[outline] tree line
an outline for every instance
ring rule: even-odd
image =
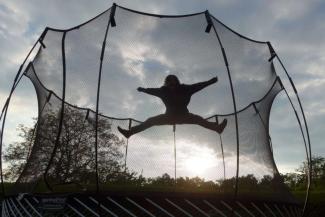
[[[4,170],[4,176],[7,182],[12,182],[18,179],[22,183],[31,181],[42,182],[43,173],[47,169],[47,180],[54,185],[75,183],[81,186],[92,185],[95,181],[95,126],[94,114],[73,107],[67,106],[64,111],[64,116],[62,120],[61,136],[57,138],[60,120],[60,112],[49,109],[44,111],[40,117],[35,128],[31,128],[20,125],[18,129],[22,141],[9,144],[4,154],[4,160],[7,162],[7,166]],[[97,157],[99,180],[102,183],[109,185],[126,185],[140,187],[176,187],[180,189],[193,189],[225,191],[233,191],[236,181],[235,177],[212,181],[208,181],[198,177],[178,177],[176,180],[166,173],[154,178],[147,178],[134,172],[129,170],[124,164],[124,155],[125,141],[117,136],[112,129],[112,126],[109,120],[101,117],[98,121],[97,136],[98,140]],[[306,189],[306,170],[307,166],[304,162],[294,173],[266,175],[262,177],[255,177],[252,173],[239,177],[238,184],[239,189],[245,191],[261,191],[268,190],[277,191],[284,188],[283,182],[293,190]],[[313,157],[313,185],[316,187],[325,187],[325,159],[322,157]],[[49,162],[51,160],[51,165],[47,168]]]
[[[282,174],[282,176],[286,185],[291,189],[295,191],[304,190],[306,189],[307,181],[307,175],[309,171],[307,162],[303,162],[295,171],[296,172],[285,173],[287,174]],[[311,164],[312,168],[311,173],[311,189],[314,190],[324,190],[325,188],[325,158],[321,156],[313,156],[311,160]]]

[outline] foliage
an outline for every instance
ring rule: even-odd
[[[90,118],[86,118],[85,112],[72,107],[66,107],[62,124],[62,130],[59,138],[57,138],[59,127],[59,112],[55,112],[50,110],[44,113],[38,121],[37,128],[42,130],[37,130],[34,139],[34,130],[21,125],[18,130],[20,131],[21,142],[17,142],[9,145],[5,153],[4,158],[9,164],[4,174],[7,180],[16,180],[19,175],[22,180],[38,179],[42,176],[50,161],[51,157],[54,157],[49,167],[48,178],[52,183],[68,183],[72,182],[85,184],[94,182],[95,174],[95,131],[94,120]],[[111,126],[106,119],[100,118],[98,122],[98,170],[101,182],[106,182],[110,180],[118,179],[117,175],[124,171],[124,167],[122,163],[123,155],[120,150],[125,146],[124,141],[111,132]],[[30,149],[32,143],[34,146]]]
[[[94,114],[86,114],[85,110],[80,110],[73,107],[66,107],[62,124],[62,131],[59,138],[57,138],[59,127],[59,111],[55,111],[49,110],[43,113],[36,127],[42,130],[36,130],[20,125],[18,129],[20,133],[21,141],[9,145],[4,155],[4,159],[9,164],[4,173],[5,178],[10,181],[18,179],[19,183],[24,183],[32,181],[40,181],[52,157],[52,162],[49,168],[47,176],[49,182],[53,184],[60,184],[73,183],[83,186],[89,186],[94,184],[96,175],[95,170],[95,125]],[[183,190],[196,189],[225,192],[233,191],[236,181],[234,177],[223,180],[207,181],[199,177],[178,177],[176,180],[166,173],[156,177],[146,178],[136,173],[125,168],[123,162],[124,156],[121,150],[124,150],[125,144],[118,136],[113,133],[109,122],[104,118],[99,118],[98,123],[97,140],[98,147],[97,151],[98,155],[98,170],[100,183],[110,186],[123,185],[142,187],[150,187],[165,188],[176,187]],[[258,178],[251,174],[247,174],[238,178],[239,190],[245,192],[262,191],[270,191],[274,192],[283,189],[283,181],[290,188],[294,190],[306,190],[306,174],[308,170],[308,166],[305,161],[294,173],[288,173],[281,176],[274,175],[270,175]],[[316,189],[325,189],[325,158],[317,156],[312,157],[312,187]]]
[[[305,190],[307,185],[308,164],[305,160],[300,166],[296,171],[296,172],[289,173],[282,175],[284,179],[286,184],[293,190]],[[311,172],[312,176],[311,175],[312,180],[311,185],[312,189],[316,189],[323,190],[325,189],[325,158],[320,156],[313,156],[311,160],[311,164],[312,168]]]
[[[24,126],[25,125],[19,125],[17,129],[20,133],[17,135],[23,140],[20,142],[15,142],[11,144],[8,146],[4,155],[4,160],[8,162],[9,162],[8,168],[4,170],[4,178],[8,180],[13,180],[17,178],[22,171],[25,165],[28,154],[29,155],[31,147],[33,143],[34,136],[34,129],[29,128]]]

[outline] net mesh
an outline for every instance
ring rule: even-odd
[[[35,140],[23,171],[16,182],[13,192],[43,192],[49,189],[55,192],[78,191],[130,190],[173,191],[205,191],[217,193],[234,193],[236,180],[238,180],[238,196],[254,195],[264,198],[269,197],[288,201],[293,199],[285,187],[274,162],[268,126],[271,106],[276,96],[283,88],[269,59],[271,54],[267,43],[250,40],[236,33],[212,17],[213,28],[208,34],[205,30],[208,24],[206,14],[202,13],[189,16],[156,16],[140,13],[117,7],[115,13],[116,27],[109,25],[111,10],[108,10],[85,24],[65,31],[48,28],[42,40],[45,47],[41,47],[24,74],[34,83],[38,98],[39,114]],[[133,136],[127,140],[117,129],[118,125],[125,129],[139,124],[148,118],[165,112],[165,108],[160,99],[137,91],[137,87],[161,87],[167,74],[176,74],[182,83],[189,84],[208,80],[218,75],[218,82],[193,95],[188,108],[190,112],[201,116],[211,122],[220,122],[225,119],[229,122],[221,136],[215,132],[196,125],[183,124],[155,126]],[[239,167],[237,167],[237,152],[236,121],[235,114],[238,119],[239,159]],[[237,111],[234,108],[230,82],[232,81]],[[222,51],[223,46],[229,66],[229,76]],[[108,34],[105,39],[105,31],[109,24]],[[101,78],[98,72],[102,63]],[[105,49],[101,48],[105,40]],[[103,49],[103,61],[100,61]],[[96,108],[99,114],[96,119]],[[238,169],[239,176],[235,177]]]

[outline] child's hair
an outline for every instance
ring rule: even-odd
[[[176,81],[177,85],[181,84],[180,83],[180,82],[177,76],[175,75],[171,75],[173,74],[166,76],[164,83],[164,86],[169,86],[169,85],[172,81],[172,80]]]

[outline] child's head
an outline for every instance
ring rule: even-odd
[[[174,87],[180,85],[180,82],[176,75],[169,75],[167,76],[166,77],[164,82],[164,86],[169,87]]]

